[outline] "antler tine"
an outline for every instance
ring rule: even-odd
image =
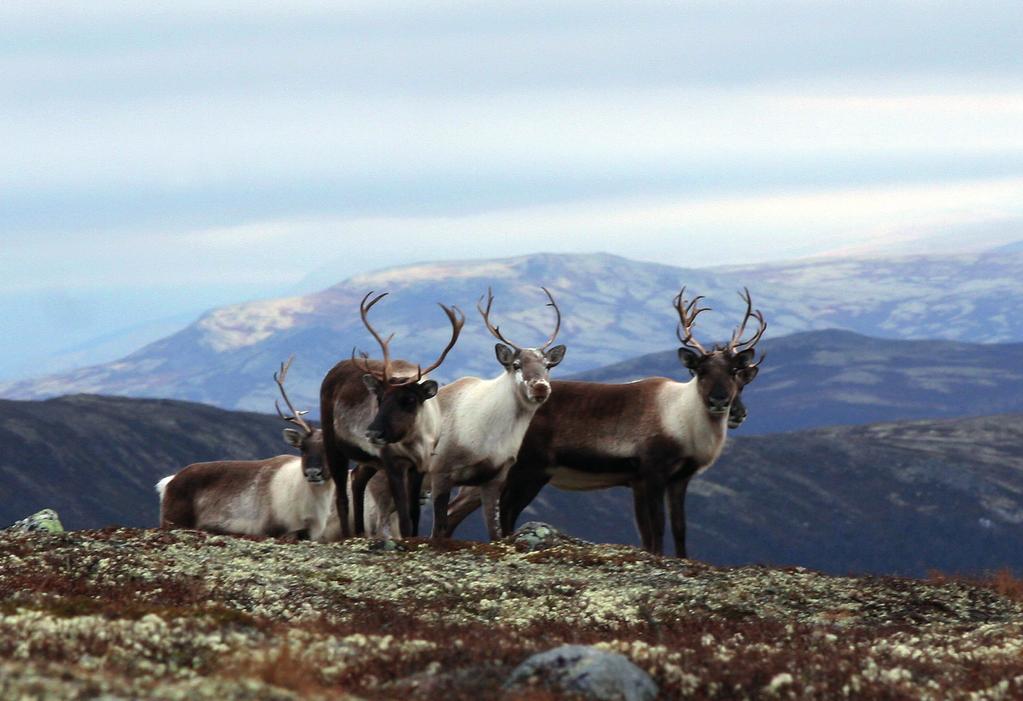
[[[556,325],[553,333],[548,339],[540,348],[545,349],[549,347],[555,340],[560,330],[561,320],[561,313],[550,291],[546,287],[540,286],[547,296],[549,300],[547,305],[554,308],[556,315]]]
[[[494,297],[492,293],[492,288],[488,287],[487,294],[487,302],[485,310],[481,305],[482,299],[482,295],[477,304],[477,310],[481,315],[487,328],[494,337],[506,344],[518,350],[522,348],[505,337],[500,330],[499,326],[493,325],[490,321],[490,314]]]
[[[728,345],[729,352],[733,354],[754,347],[768,327],[761,310],[753,310],[751,298],[748,288],[744,288],[739,294],[746,303],[746,310],[742,321],[733,333],[732,337]],[[750,318],[756,319],[758,323],[758,329],[750,339],[742,342],[742,336],[745,332],[746,326]]]
[[[357,351],[357,347],[353,347],[352,352],[351,359],[365,374],[375,374],[368,364],[369,356],[365,351]]]
[[[684,295],[687,288],[683,287],[674,299],[674,305],[679,315],[680,320],[676,333],[681,343],[705,355],[708,351],[692,336],[692,325],[700,313],[711,310],[708,308],[697,308],[698,302],[705,298],[699,295],[687,304]]]
[[[284,420],[299,426],[308,434],[312,434],[313,430],[309,425],[302,417],[308,411],[299,411],[295,409],[286,392],[284,386],[285,379],[292,362],[295,359],[293,354],[286,362],[282,362],[279,371],[274,373],[273,377],[286,404],[292,413],[292,416],[285,416],[281,410],[278,401],[275,399],[275,407],[280,417]]]
[[[368,363],[366,366],[367,372],[376,375],[385,385],[389,382],[390,376],[390,361],[389,342],[393,338],[393,334],[386,339],[382,339],[378,333],[369,322],[368,317],[368,311],[389,293],[383,292],[374,298],[367,304],[367,300],[375,293],[371,291],[365,295],[360,304],[360,315],[363,322],[366,327],[381,347],[383,355],[383,359],[382,374],[380,375],[368,369]]]
[[[447,345],[441,353],[437,360],[425,369],[419,367],[417,381],[434,370],[442,364],[458,339],[465,322],[465,316],[457,306],[448,307],[438,302],[438,306],[444,311],[452,326],[452,333],[451,338]]]

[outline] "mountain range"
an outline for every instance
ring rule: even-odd
[[[966,573],[1008,566],[1023,570],[1023,414],[975,418],[878,424],[734,438],[717,464],[693,481],[687,505],[691,556],[716,564],[764,563],[805,566],[834,573],[861,572],[918,575],[932,569]],[[153,486],[158,479],[196,460],[266,457],[286,452],[278,417],[229,411],[180,401],[75,396],[43,401],[0,401],[0,526],[47,506],[56,509],[68,528],[96,528],[113,524],[150,527],[157,524],[158,502]],[[547,521],[573,535],[597,542],[635,543],[631,498],[624,489],[573,493],[545,488],[521,519]],[[482,518],[476,512],[462,524],[457,537],[481,537]]]
[[[822,259],[754,266],[698,269],[635,261],[604,254],[541,254],[498,260],[425,263],[357,276],[317,293],[298,297],[252,302],[215,309],[182,330],[114,362],[0,386],[3,397],[33,399],[83,392],[115,395],[185,399],[228,408],[267,411],[276,393],[270,375],[280,361],[296,353],[291,390],[298,403],[315,411],[319,382],[327,369],[357,346],[375,355],[380,352],[359,321],[358,304],[368,290],[392,292],[372,312],[374,323],[385,333],[395,333],[394,355],[425,364],[431,362],[449,337],[449,326],[434,302],[459,305],[469,316],[462,338],[436,376],[443,381],[467,374],[490,376],[499,371],[492,350],[493,343],[472,307],[489,286],[495,291],[494,319],[512,339],[527,346],[542,341],[553,327],[553,314],[538,287],[545,284],[558,300],[564,319],[560,340],[569,346],[567,359],[557,373],[578,373],[664,349],[673,343],[676,318],[670,301],[681,285],[706,296],[714,311],[701,316],[696,334],[707,342],[727,338],[744,309],[736,291],[747,286],[769,321],[768,339],[809,330],[839,328],[873,336],[909,339],[932,338],[986,343],[1023,341],[1023,321],[1017,313],[1023,301],[1023,252],[1010,247],[990,252],[939,256]]]

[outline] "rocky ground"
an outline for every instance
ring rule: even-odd
[[[1023,698],[1023,613],[1018,582],[1005,575],[981,586],[952,581],[833,577],[802,569],[724,568],[650,556],[631,547],[584,544],[533,526],[501,544],[368,541],[359,539],[327,545],[131,529],[0,535],[0,698],[288,699],[292,698],[533,699],[563,698],[539,685],[501,690],[514,668],[531,654],[569,642],[620,652],[652,675],[662,698]]]

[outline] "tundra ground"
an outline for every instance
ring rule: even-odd
[[[963,582],[828,576],[804,569],[724,568],[652,556],[627,546],[594,545],[554,535],[496,543],[354,540],[328,545],[206,535],[188,531],[110,529],[50,535],[0,533],[0,698],[91,698],[99,696],[199,699],[386,698],[420,699],[558,698],[545,690],[499,691],[510,670],[529,655],[569,641],[622,652],[654,677],[664,698],[1018,698],[1023,696],[1023,608],[1012,592]]]

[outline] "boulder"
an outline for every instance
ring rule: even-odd
[[[44,509],[40,511],[16,522],[5,530],[25,532],[63,533],[64,529],[60,521],[57,513],[51,509]]]
[[[511,541],[521,550],[531,552],[546,549],[564,544],[582,544],[584,541],[563,534],[551,525],[540,522],[527,522],[517,529],[511,536]]]
[[[660,690],[649,674],[622,655],[582,645],[565,645],[528,658],[514,670],[505,685],[506,688],[532,684],[541,685],[551,690],[576,694],[595,701],[653,701]]]

